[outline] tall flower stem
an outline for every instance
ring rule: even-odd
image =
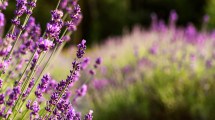
[[[25,89],[27,86],[21,86],[25,88],[22,88],[23,92],[22,90],[20,95],[19,96],[19,97],[16,102],[12,109],[13,113],[14,111],[14,110],[19,102],[20,98],[21,100],[22,94],[23,94]],[[28,76],[26,81],[24,81],[28,83],[29,80],[32,76],[34,72],[34,70],[37,65],[35,65],[33,68],[33,69]],[[10,118],[10,114],[7,119],[8,120]],[[37,64],[38,60],[36,63]],[[40,57],[40,56],[39,55],[39,57]],[[24,84],[25,84],[25,83],[24,82]],[[17,112],[17,111],[16,110],[16,112]]]
[[[44,66],[39,76],[35,82],[35,83],[31,90],[30,89],[30,94],[33,90],[33,88],[34,90],[37,84],[38,84],[39,80],[42,76],[44,73],[46,69],[49,65],[50,63],[51,65],[51,60],[54,56],[55,58],[56,53],[59,53],[59,49],[58,48],[63,45],[58,44],[57,44],[51,54],[49,58],[48,59],[48,60]],[[30,95],[28,95],[24,101],[23,102],[23,103],[18,110],[21,109],[21,108]],[[66,34],[67,30],[66,28],[65,30],[61,36],[61,40],[62,38],[65,34]],[[64,46],[65,43],[63,43]],[[62,51],[62,48],[61,49]]]
[[[9,53],[6,57],[5,60],[8,60],[13,52],[18,40],[21,35],[23,31],[24,30],[20,30],[18,35]],[[29,14],[27,14],[27,15],[22,26],[24,27],[27,23],[31,15]],[[15,26],[13,26],[12,33],[14,32]],[[32,7],[30,9],[32,12],[34,8]],[[35,0],[35,4],[37,1],[38,0]]]
[[[34,57],[35,53],[36,55],[36,49],[35,51],[32,55],[29,61],[28,62],[28,63],[25,68],[24,71],[23,71],[21,76],[17,82],[19,83],[21,81],[25,74],[27,70],[27,69],[29,66]]]
[[[24,120],[25,117],[29,111],[28,108],[23,115],[22,119],[20,120]],[[15,119],[16,115],[15,117],[12,119]]]
[[[58,0],[58,2],[56,8],[57,10],[60,4],[61,0]]]
[[[41,72],[39,76],[35,82],[35,83],[29,93],[32,93],[33,89],[35,89],[36,86],[42,76],[49,64],[51,60],[51,59],[53,56],[55,52],[58,47],[56,46],[53,51],[45,65]],[[21,105],[18,109],[18,110],[22,108],[23,105],[30,95],[28,95]]]
[[[57,101],[56,104],[57,104],[65,92],[66,89],[68,88],[69,84],[67,83],[64,88],[60,94],[60,96],[59,96]],[[53,106],[53,107],[49,113],[48,115],[48,119],[50,117],[52,112],[53,112],[56,107],[57,106]],[[74,74],[76,68],[73,68],[72,72],[70,73],[73,74]],[[45,119],[47,117],[45,116],[41,119]]]

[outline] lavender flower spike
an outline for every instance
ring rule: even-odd
[[[87,115],[86,113],[84,120],[92,120],[93,118],[92,113],[93,115],[93,111],[91,109]]]
[[[77,58],[82,58],[85,52],[86,48],[86,40],[82,40],[80,44],[77,45],[78,49],[77,54],[76,53]]]

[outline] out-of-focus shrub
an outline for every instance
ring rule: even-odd
[[[97,120],[107,120],[111,119],[122,120],[155,120],[159,119],[164,120],[214,120],[215,116],[212,110],[215,108],[214,95],[215,91],[214,86],[215,55],[214,54],[214,32],[200,32],[191,24],[183,28],[179,28],[175,26],[175,19],[172,19],[168,25],[160,22],[153,22],[151,29],[143,30],[137,27],[133,30],[131,34],[125,34],[124,36],[107,40],[106,44],[93,48],[92,56],[97,55],[103,57],[104,73],[97,72],[91,81],[92,82],[90,92],[89,100],[91,100],[94,107],[95,115]],[[173,11],[170,17],[177,15]]]
[[[188,0],[80,0],[81,5],[83,9],[84,18],[81,26],[75,36],[79,38],[82,37],[87,39],[92,43],[105,40],[102,38],[106,38],[110,36],[120,35],[125,27],[129,29],[133,27],[134,25],[139,24],[143,26],[148,26],[151,22],[150,16],[152,12],[158,13],[158,16],[166,21],[168,20],[169,13],[173,8],[177,11],[179,15],[179,19],[178,24],[183,25],[188,24],[186,23],[191,22],[198,26],[201,26],[202,18],[204,14],[205,7],[207,0],[194,0],[196,1]],[[46,1],[38,1],[37,9],[35,9],[34,15],[41,24],[41,26],[45,26],[45,23],[49,20],[50,16],[48,13],[44,12],[46,10],[50,10],[54,8],[54,4],[56,4],[58,0],[48,0]],[[15,9],[15,4],[10,7],[10,8],[6,14],[7,14],[8,19],[12,18],[13,12],[14,7]],[[208,3],[209,11],[213,12],[214,6],[214,0],[210,0],[212,1]]]

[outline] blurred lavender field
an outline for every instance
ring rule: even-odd
[[[91,65],[95,64],[95,61],[98,56],[102,58],[102,63],[100,67],[88,66],[85,70],[80,79],[80,81],[88,81],[89,87],[86,98],[84,100],[80,100],[82,104],[80,109],[93,106],[94,114],[96,120],[108,120],[112,119],[117,120],[180,120],[184,119],[189,120],[214,120],[215,118],[213,111],[215,107],[215,91],[214,87],[215,53],[214,47],[215,43],[215,32],[208,32],[204,29],[209,19],[206,15],[203,19],[202,30],[197,30],[192,24],[188,24],[185,28],[176,27],[176,23],[178,18],[176,13],[172,10],[168,25],[157,19],[156,15],[152,14],[152,21],[151,28],[147,29],[143,29],[137,26],[133,29],[131,33],[125,33],[120,37],[109,38],[105,44],[93,46],[87,53],[87,55],[90,59]],[[63,79],[57,73],[63,68],[70,66],[70,63],[64,60],[70,61],[73,47],[71,47],[63,52],[60,57],[56,58],[56,63],[60,62],[62,63],[52,69],[55,77],[59,79]]]

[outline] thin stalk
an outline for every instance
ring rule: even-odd
[[[20,31],[17,38],[16,39],[9,53],[6,57],[5,60],[8,60],[13,52],[16,45],[20,36],[21,36],[22,32]]]
[[[19,112],[16,112],[12,120],[14,120],[16,117],[18,113]],[[25,112],[23,117],[21,118],[23,119],[29,110],[27,108],[27,111]],[[33,102],[33,101],[37,100],[35,99],[34,99],[31,104],[32,106]],[[23,101],[22,106],[24,103]]]
[[[69,84],[66,84],[66,85],[60,95],[56,103],[58,103],[65,91]],[[50,113],[49,111],[48,119],[50,117],[52,112],[53,112],[56,107],[57,106],[53,106],[53,108],[52,108]],[[45,116],[41,119],[45,119],[46,116]],[[74,70],[73,70],[71,74],[73,74]]]
[[[53,57],[53,55],[55,52],[57,48],[57,46],[56,46],[53,51],[45,65],[41,72],[39,76],[35,82],[35,83],[30,92],[31,94],[32,91],[36,86],[39,80],[42,76],[44,72],[48,66],[52,57]],[[30,96],[29,94],[27,97],[26,100],[28,97],[29,96]],[[25,102],[25,101],[24,100],[24,102]]]
[[[19,102],[19,101],[21,98],[24,91],[27,86],[22,86],[25,88],[23,90],[19,96],[19,97],[17,101],[12,109],[13,112],[14,110]],[[37,62],[39,61],[37,61],[34,67],[33,68],[33,69],[30,73],[30,74],[25,82],[27,82],[28,84],[29,79],[29,77],[30,79],[32,75],[36,66],[37,66]],[[11,115],[10,114],[6,120],[8,120],[9,119]],[[40,54],[39,58],[41,56]]]
[[[18,81],[18,83],[21,81],[26,71],[34,57],[34,55],[35,55],[37,51],[35,49],[35,51],[32,55],[29,61],[28,62],[28,63],[25,68],[21,76]]]
[[[57,44],[51,54],[49,58],[44,67],[39,76],[35,82],[35,83],[31,90],[30,89],[30,93],[31,93],[33,89],[34,89],[37,84],[39,80],[42,76],[48,66],[51,62],[51,60],[50,62],[51,58],[55,55],[54,54],[56,55],[57,52],[59,52],[58,50],[56,53],[57,47],[58,49],[60,45],[58,44]],[[61,38],[66,34],[67,30],[66,28],[61,37]],[[24,101],[23,102],[23,103],[27,100],[30,95],[28,95]],[[18,110],[21,109],[21,108],[23,104],[22,104]],[[42,59],[46,56],[44,54],[44,57]]]
[[[10,56],[13,52],[17,42],[23,31],[24,30],[20,30],[19,34],[15,41],[14,45],[12,47],[8,55],[7,54],[6,59],[7,61],[10,57]],[[27,23],[31,15],[29,13],[26,17],[22,26],[25,26]],[[12,35],[15,29],[15,25],[13,25],[12,33]],[[32,7],[30,9],[32,12],[34,8]],[[38,0],[34,0],[36,4],[37,1]]]
[[[32,90],[36,87],[36,86],[39,81],[39,80],[42,76],[49,64],[51,59],[53,56],[58,46],[56,46],[53,51],[45,65],[39,76],[35,82],[35,83],[31,90],[30,91],[31,94]],[[23,102],[21,106],[20,106],[18,110],[22,108],[23,105],[30,95],[30,94],[29,94]]]
[[[58,103],[62,96],[65,92],[66,89],[68,88],[69,84],[66,84],[66,85],[60,94],[60,95],[56,103]],[[50,117],[52,112],[53,112],[56,107],[57,106],[53,106],[53,109],[52,107],[50,114],[49,112],[48,119]],[[73,68],[72,72],[70,73],[73,74],[74,74],[76,68]],[[41,119],[45,119],[45,115],[44,117]]]
[[[57,7],[56,5],[56,10],[57,10],[60,4],[61,0],[58,0]]]
[[[21,120],[25,120],[24,119],[27,114],[29,110],[27,109],[23,116]],[[15,118],[14,116],[13,120]]]
[[[5,60],[8,60],[13,52],[16,45],[18,41],[18,40],[20,37],[23,31],[24,30],[20,30],[20,31],[15,41],[15,42],[12,47],[9,53],[6,57]],[[25,26],[27,23],[30,17],[29,13],[26,17],[22,26]],[[13,27],[12,34],[13,32],[15,28],[16,27]],[[33,8],[30,9],[33,10]]]
[[[65,42],[61,44],[58,48],[53,59],[54,59],[59,55],[66,43],[67,42]],[[68,34],[70,36],[72,33],[73,32],[68,32],[67,36]]]
[[[30,91],[31,94],[32,91],[35,87],[40,78],[46,69],[49,64],[50,61],[56,51],[59,46],[59,44],[57,44],[54,49],[48,60],[45,65],[43,69],[40,74],[40,75],[37,80],[36,80],[34,85]],[[22,93],[19,98],[17,102],[17,103],[16,102],[14,109],[19,101],[20,98],[24,91],[24,89],[21,90],[23,90]],[[61,37],[62,38],[66,33],[68,29],[66,28]],[[28,95],[24,101],[22,102],[24,103],[27,99],[29,95]],[[28,84],[29,79],[29,77],[25,83],[27,82]],[[23,104],[21,104],[21,105],[18,110],[22,107]],[[42,59],[45,59],[43,58],[47,55],[44,55]],[[38,63],[40,64],[42,61],[42,60]],[[39,56],[40,59],[41,55],[41,53]],[[22,87],[24,87],[28,86],[25,84],[26,85]],[[31,74],[30,76],[32,76],[32,71]],[[38,60],[37,63],[39,60],[38,58]],[[37,64],[36,62],[36,64],[35,67]]]

